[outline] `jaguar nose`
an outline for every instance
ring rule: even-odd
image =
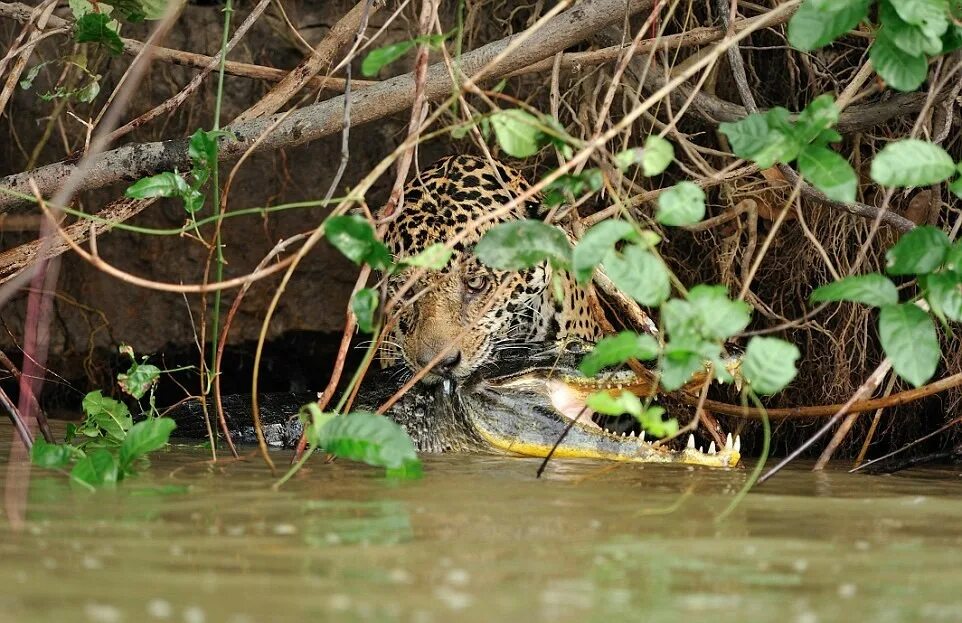
[[[462,356],[460,350],[453,350],[441,358],[432,369],[433,372],[442,376],[449,376],[461,361]],[[419,357],[418,362],[424,368],[433,358],[433,356]]]

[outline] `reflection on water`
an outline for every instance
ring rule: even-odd
[[[788,470],[751,495],[723,524],[713,521],[747,477],[747,469],[726,472],[671,466],[635,465],[606,470],[594,462],[554,462],[543,480],[533,478],[539,461],[471,456],[427,458],[424,480],[400,483],[383,480],[378,470],[344,462],[327,465],[317,461],[278,493],[268,488],[272,480],[258,460],[210,466],[203,450],[181,446],[154,459],[152,470],[115,491],[89,494],[70,488],[65,479],[33,470],[23,531],[15,532],[0,518],[0,622],[161,621],[250,623],[264,621],[599,621],[635,620],[677,622],[962,621],[962,573],[958,555],[962,544],[962,475],[947,467],[882,477]],[[0,428],[0,464],[7,462],[9,427]]]

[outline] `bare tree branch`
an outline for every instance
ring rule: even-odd
[[[514,51],[488,69],[487,76],[500,76],[548,57],[583,40],[609,24],[622,21],[626,13],[632,14],[652,6],[654,0],[586,0],[551,19]],[[130,182],[161,171],[188,167],[187,138],[128,145],[97,155],[91,162],[79,190],[89,190],[124,181]],[[344,96],[340,96],[293,112],[258,146],[258,150],[274,150],[310,142],[339,132],[343,127]],[[354,94],[352,105],[352,124],[358,126],[402,111],[414,104],[415,76],[409,73],[379,83]],[[76,167],[73,162],[60,162],[0,179],[0,213],[25,203],[25,195],[29,194],[28,180],[33,179],[44,196],[50,196]],[[264,130],[277,122],[274,115],[229,127],[237,140],[221,139],[220,154],[222,159],[236,158],[250,148]],[[516,35],[493,42],[462,56],[461,69],[464,75],[471,76],[491,61],[510,44]],[[428,68],[424,91],[425,99],[435,100],[450,94],[453,88],[451,73],[442,62]]]

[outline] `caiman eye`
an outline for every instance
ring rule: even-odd
[[[479,274],[470,277],[465,281],[465,285],[468,291],[473,294],[479,293],[488,287],[489,279],[486,275]]]

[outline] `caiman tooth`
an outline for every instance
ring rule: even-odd
[[[734,442],[734,449],[736,452],[740,452],[741,447],[740,436],[736,436]]]
[[[630,438],[634,438],[636,436],[634,430],[630,431],[629,436]]]
[[[646,432],[643,430],[642,430],[639,435],[639,440],[643,442],[645,441]]]
[[[731,433],[728,433],[727,436],[724,448],[726,450],[731,450],[733,447],[733,442]]]
[[[690,449],[695,449],[695,439],[693,435],[694,434],[690,434],[687,443],[687,448]]]
[[[703,446],[699,446],[698,449],[699,453],[704,454],[704,448]]]
[[[716,453],[716,446],[714,441],[711,441],[708,452],[709,455],[715,455]]]

